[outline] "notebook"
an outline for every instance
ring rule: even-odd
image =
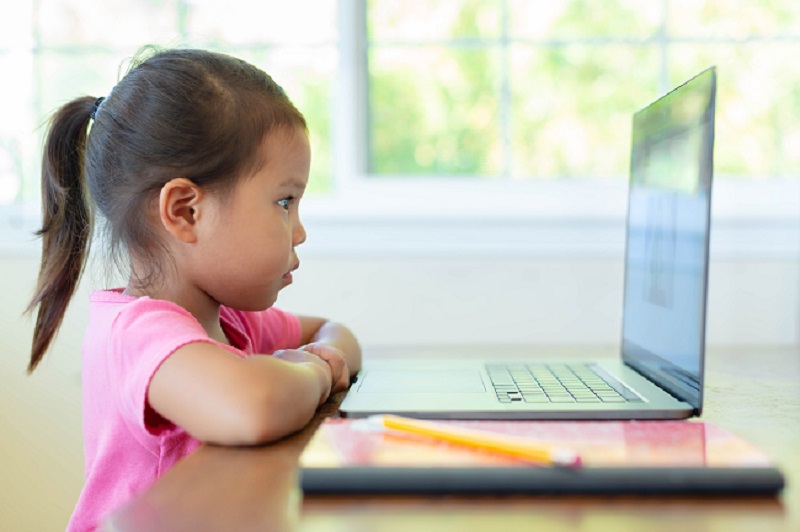
[[[537,443],[568,448],[579,453],[583,462],[580,467],[540,466],[499,454],[431,440],[418,436],[377,429],[365,419],[327,419],[314,434],[300,458],[302,490],[307,494],[343,493],[396,494],[562,494],[571,493],[594,494],[775,494],[784,487],[784,477],[756,447],[715,424],[701,421],[525,421],[445,420],[436,423],[525,438]]]
[[[680,419],[702,413],[703,380],[716,86],[716,68],[710,67],[633,115],[626,242],[621,353],[617,360],[607,361],[503,361],[487,353],[485,360],[453,360],[367,359],[341,406],[342,415],[355,418],[383,412],[421,418],[504,419]]]

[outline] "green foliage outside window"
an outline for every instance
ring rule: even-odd
[[[632,0],[417,0],[399,3],[390,0],[368,1],[370,172],[375,175],[469,176],[520,179],[622,178],[627,174],[631,113],[711,64],[718,65],[720,82],[718,102],[716,169],[719,177],[772,178],[800,176],[800,3],[793,0],[750,2],[746,0],[666,0],[659,2]]]
[[[351,123],[366,145],[357,147],[370,178],[427,176],[525,180],[596,178],[623,179],[627,173],[631,113],[710,64],[718,65],[719,83],[715,165],[719,178],[797,178],[800,170],[800,1],[788,0],[355,0],[366,9],[366,28],[354,20],[341,25],[336,7],[351,5],[333,0],[226,0],[223,7],[215,0],[19,0],[6,5],[0,18],[0,71],[8,74],[0,106],[0,205],[37,198],[39,153],[44,121],[58,106],[78,94],[104,95],[115,85],[121,63],[144,44],[200,46],[228,52],[244,57],[269,72],[286,90],[308,119],[313,150],[309,195],[328,195],[342,176],[334,176],[334,156],[353,159],[354,153],[335,153],[334,122],[338,106],[336,80],[340,74],[367,80],[363,123]],[[356,49],[357,59],[342,57],[341,32],[365,32],[367,50]],[[344,64],[354,66],[356,72],[342,72]]]

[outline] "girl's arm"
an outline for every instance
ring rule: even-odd
[[[310,344],[321,344],[340,350],[348,369],[347,378],[354,376],[361,368],[361,348],[353,333],[344,325],[321,318],[305,316],[299,316],[301,327],[301,345],[306,347]]]
[[[314,355],[300,350],[287,352],[286,361],[279,357],[257,356],[242,358],[210,343],[196,342],[181,347],[165,360],[154,374],[148,389],[147,396],[150,406],[162,417],[181,427],[194,437],[202,441],[228,445],[255,444],[276,440],[298,430],[307,424],[320,404],[326,400],[331,391],[332,379],[329,364]]]
[[[361,349],[353,333],[343,325],[320,318],[304,317],[299,317],[301,324],[301,341],[304,345],[300,349],[314,354],[326,362],[331,369],[332,385],[331,394],[349,389],[352,378],[361,367]]]

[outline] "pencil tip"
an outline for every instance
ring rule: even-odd
[[[569,449],[554,449],[551,454],[551,458],[554,464],[562,466],[578,468],[582,466],[582,460],[580,455]]]

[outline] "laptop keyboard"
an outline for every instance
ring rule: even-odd
[[[502,403],[524,402],[529,403],[616,403],[643,402],[639,396],[617,380],[591,365],[585,364],[487,364],[486,368],[498,399]]]

